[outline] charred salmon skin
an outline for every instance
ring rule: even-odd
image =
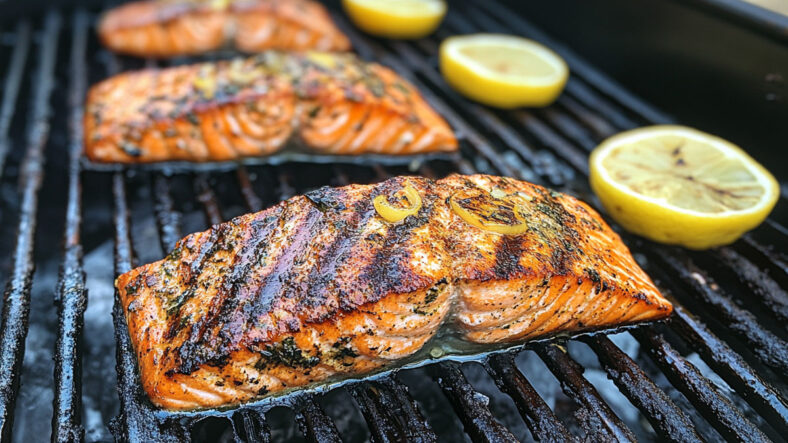
[[[117,278],[116,284],[138,360],[144,388],[156,406],[173,409],[206,408],[243,402],[266,394],[338,376],[367,373],[414,354],[444,326],[449,326],[469,342],[486,344],[518,342],[559,333],[594,330],[665,318],[673,311],[618,237],[589,206],[571,197],[523,181],[485,175],[453,176],[436,181],[415,177],[396,177],[378,184],[321,188],[257,213],[247,214],[182,239],[165,259],[135,269]]]
[[[226,46],[245,52],[258,52],[269,49],[296,50],[347,51],[351,48],[349,40],[334,24],[325,8],[317,2],[308,0],[156,0],[131,2],[109,10],[99,22],[98,32],[101,42],[113,51],[134,56],[162,58],[183,55],[194,55],[216,50]]]
[[[395,155],[457,150],[458,145],[452,129],[425,101],[414,87],[392,71],[378,64],[364,62],[350,54],[315,53],[293,54],[271,51],[245,59],[124,73],[110,78],[94,86],[88,94],[84,124],[85,132],[85,154],[95,162],[145,163],[165,161],[224,161],[268,155],[281,149],[291,141],[316,153],[346,155],[373,153]]]

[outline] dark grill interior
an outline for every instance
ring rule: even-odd
[[[333,14],[362,57],[386,64],[413,82],[462,137],[462,156],[454,161],[434,160],[402,166],[285,164],[280,166],[249,166],[223,172],[172,172],[146,169],[109,172],[84,170],[81,160],[82,104],[87,86],[109,74],[154,63],[117,57],[100,48],[92,27],[98,11],[53,11],[4,25],[0,53],[3,79],[0,109],[0,245],[0,276],[7,284],[3,300],[0,345],[0,423],[3,440],[38,441],[51,430],[53,441],[110,439],[107,420],[115,438],[142,441],[174,439],[258,441],[285,440],[337,441],[470,440],[476,441],[557,440],[780,441],[788,434],[788,344],[788,256],[784,196],[770,220],[732,246],[701,253],[659,246],[622,233],[637,259],[676,305],[675,315],[667,324],[646,325],[610,336],[601,334],[536,343],[483,358],[442,357],[437,364],[380,375],[373,380],[270,399],[232,410],[174,414],[153,410],[139,387],[136,364],[123,318],[112,292],[112,278],[138,264],[160,259],[181,236],[325,184],[379,181],[390,175],[414,173],[438,178],[452,172],[501,174],[543,184],[598,205],[586,184],[587,154],[601,140],[623,129],[671,121],[670,117],[642,102],[503,5],[477,2],[453,9],[435,36],[414,42],[375,41],[356,32],[341,13]],[[539,110],[495,111],[464,100],[447,87],[437,70],[436,52],[440,40],[448,35],[482,31],[515,33],[539,40],[558,50],[573,71],[565,92],[553,106]]]

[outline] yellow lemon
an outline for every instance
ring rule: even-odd
[[[723,139],[688,127],[666,125],[641,128],[617,134],[601,143],[590,156],[590,184],[609,214],[627,230],[658,242],[681,245],[693,249],[703,249],[732,243],[744,233],[760,224],[773,209],[779,196],[779,185],[770,173],[740,148]]]
[[[568,79],[569,71],[563,59],[551,50],[536,42],[516,36],[493,34],[476,34],[451,37],[442,42],[440,49],[440,69],[447,82],[460,93],[476,101],[491,106],[508,109],[524,106],[537,107],[549,105],[560,95]]]
[[[446,13],[446,3],[442,0],[343,0],[342,4],[350,19],[361,29],[370,34],[383,37],[410,39],[420,38],[430,34],[438,27]]]

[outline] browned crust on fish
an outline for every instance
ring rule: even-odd
[[[140,1],[128,3],[109,10],[101,19],[98,26],[99,37],[104,45],[116,52],[143,57],[169,57],[181,55],[194,55],[216,50],[228,45],[245,52],[258,52],[269,49],[294,50],[348,51],[351,47],[349,40],[334,24],[325,8],[319,3],[309,0],[266,0],[200,1],[179,0],[175,1]]]
[[[392,71],[377,64],[364,62],[349,54],[342,55],[325,53],[293,54],[267,52],[254,57],[230,61],[124,73],[105,80],[91,88],[87,98],[85,118],[85,155],[94,162],[142,163],[179,160],[196,162],[233,160],[268,155],[281,149],[291,142],[315,152],[348,155],[364,153],[409,154],[457,150],[457,141],[450,127],[424,100],[415,88]]]
[[[433,337],[443,323],[452,323],[466,340],[478,343],[514,342],[565,332],[595,330],[668,317],[672,309],[617,236],[592,209],[577,199],[528,183],[497,176],[453,176],[436,181],[415,177],[397,177],[375,185],[353,185],[340,188],[324,188],[287,200],[267,210],[242,216],[182,239],[166,259],[138,268],[119,277],[116,283],[139,362],[144,389],[156,405],[177,409],[218,406],[246,401],[270,392],[303,385],[337,375],[362,374],[413,354]],[[518,235],[502,235],[472,226],[451,210],[448,200],[462,192],[483,195],[515,195],[527,202],[520,211],[529,230]],[[384,221],[371,204],[377,195],[390,197],[407,185],[416,188],[423,202],[418,212],[395,224]]]

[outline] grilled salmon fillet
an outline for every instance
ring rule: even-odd
[[[105,46],[116,52],[143,57],[167,57],[205,53],[227,46],[246,52],[257,52],[270,49],[295,50],[347,51],[352,47],[346,36],[336,28],[325,8],[317,2],[308,0],[159,0],[131,2],[112,9],[103,16],[98,25],[99,38]]]
[[[416,177],[397,177],[378,184],[321,188],[257,213],[244,215],[182,239],[165,259],[135,269],[118,277],[116,284],[138,360],[144,389],[157,406],[174,409],[212,407],[242,402],[272,392],[338,376],[367,373],[414,354],[445,325],[473,343],[517,342],[558,333],[594,330],[667,317],[673,310],[616,235],[590,207],[575,199],[526,182],[485,175],[453,176],[437,181]],[[400,221],[386,221],[373,202],[380,195],[389,208],[407,207],[414,212]],[[409,188],[419,195],[419,207],[402,193]]]
[[[290,140],[315,152],[343,155],[374,153],[394,155],[456,150],[458,145],[452,129],[424,100],[415,88],[392,71],[378,64],[364,62],[350,54],[315,53],[293,54],[271,51],[245,59],[125,73],[110,78],[94,86],[88,94],[84,124],[85,132],[85,154],[94,162],[144,163],[164,161],[225,161],[270,154],[282,149]]]

